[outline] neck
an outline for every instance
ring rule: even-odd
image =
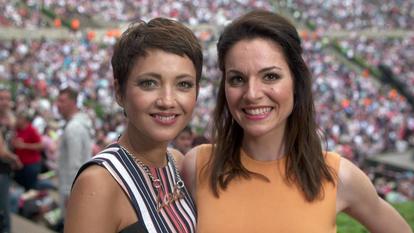
[[[141,136],[135,133],[131,133],[131,131],[127,129],[121,137],[119,138],[118,143],[123,147],[127,149],[132,155],[145,164],[156,167],[164,167],[167,163],[167,159],[166,155],[167,147],[168,143],[153,142],[153,140]]]
[[[76,108],[72,110],[65,118],[66,121],[69,121],[79,110]]]
[[[284,143],[285,143],[283,135],[284,134],[278,135],[271,134],[273,135],[265,135],[260,137],[256,137],[247,135],[244,135],[242,146],[246,153],[253,157],[253,159],[261,161],[269,161],[281,159],[285,154],[285,148]]]
[[[29,123],[23,123],[19,128],[18,126],[19,130],[20,130],[24,129],[28,127]]]

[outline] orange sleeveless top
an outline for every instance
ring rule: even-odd
[[[241,156],[242,164],[250,171],[262,174],[268,178],[270,182],[254,177],[250,179],[238,178],[232,180],[225,191],[221,190],[219,198],[214,197],[209,184],[209,179],[201,173],[201,169],[209,160],[212,145],[202,145],[197,148],[196,171],[197,175],[196,184],[196,201],[198,217],[197,233],[228,233],[232,232],[243,233],[257,232],[264,233],[270,232],[287,233],[336,233],[336,186],[328,182],[324,183],[324,198],[310,203],[306,201],[300,190],[294,185],[290,185],[283,179],[285,172],[284,166],[285,159],[273,161],[256,161],[242,151]],[[338,173],[340,156],[331,152],[326,155],[326,163]]]

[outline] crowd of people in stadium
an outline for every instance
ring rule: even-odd
[[[293,1],[283,1],[283,3],[293,10],[297,11],[301,18],[311,21],[320,28],[324,30],[355,30],[368,29],[381,30],[385,28],[390,29],[413,29],[414,20],[412,16],[412,11],[414,7],[414,3],[410,1],[393,0],[385,2],[383,2],[376,0],[372,1],[360,0],[349,0],[345,1],[337,0],[328,1],[320,0],[315,1],[309,0],[297,0]]]
[[[57,147],[64,122],[60,118],[55,103],[61,89],[69,87],[79,90],[78,104],[93,120],[95,132],[94,154],[118,138],[125,118],[114,100],[113,80],[110,60],[113,50],[113,42],[103,43],[96,42],[79,33],[78,39],[54,40],[46,38],[39,40],[18,39],[10,41],[0,41],[0,80],[2,85],[12,89],[14,94],[14,112],[26,112],[31,114],[31,122],[41,136],[44,144],[45,164],[49,170],[56,169]],[[414,146],[414,115],[412,106],[393,88],[382,85],[368,72],[356,72],[326,50],[321,38],[302,37],[306,61],[313,76],[313,89],[316,102],[317,118],[327,149],[335,151],[362,166],[365,159],[387,151],[405,152]],[[53,27],[42,15],[41,8],[45,7],[59,15],[69,18],[75,14],[91,18],[96,17],[104,22],[116,21],[125,24],[137,19],[149,19],[159,16],[174,18],[191,26],[203,44],[204,54],[203,78],[200,83],[196,109],[191,122],[193,138],[200,137],[209,140],[209,122],[215,102],[220,74],[217,64],[216,44],[219,28],[248,9],[277,7],[266,1],[259,0],[181,1],[85,1],[81,0],[63,1],[52,0],[36,1],[27,0],[15,5],[0,0],[0,26],[26,28]],[[331,30],[390,29],[413,30],[414,18],[410,14],[414,7],[414,2],[394,0],[379,4],[375,1],[357,0],[318,1],[302,0],[279,3],[300,13],[300,18],[314,23],[322,32]],[[401,38],[363,38],[351,33],[351,37],[339,39],[339,44],[348,50],[348,57],[359,56],[374,67],[383,64],[389,66],[395,77],[405,84],[414,96],[414,34]],[[386,198],[395,201],[414,199],[414,174],[409,172],[387,172],[381,167],[364,169],[375,182],[378,192]]]
[[[383,65],[389,67],[393,74],[393,78],[395,78],[404,84],[411,95],[414,95],[414,72],[412,69],[414,61],[414,37],[408,37],[402,38],[393,38],[383,39],[385,38],[371,39],[362,37],[358,38],[349,38],[340,42],[341,46],[349,50],[350,52],[349,57],[360,56],[369,63],[377,67]]]
[[[110,1],[87,1],[83,0],[61,1],[55,0],[37,1],[25,0],[25,6],[9,4],[1,4],[4,8],[5,13],[1,21],[7,24],[22,27],[43,26],[49,24],[45,21],[41,20],[40,14],[42,8],[50,9],[62,18],[69,18],[76,15],[84,16],[88,18],[94,17],[107,23],[114,22],[127,23],[139,19],[147,20],[155,17],[162,16],[174,18],[182,22],[190,25],[211,24],[221,26],[243,13],[246,9],[259,8],[268,9],[272,7],[272,2],[262,0],[246,1],[230,1],[226,0],[212,1],[203,0],[195,1],[176,1],[164,0],[150,1],[146,0],[138,1]]]

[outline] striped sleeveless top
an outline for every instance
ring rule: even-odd
[[[142,167],[138,166],[130,156],[116,143],[109,146],[95,156],[81,167],[77,176],[85,169],[89,166],[94,164],[106,168],[113,177],[128,196],[138,218],[138,222],[127,227],[121,231],[121,233],[134,232],[146,232],[150,233],[169,232],[173,233],[177,232],[184,233],[195,232],[196,218],[196,211],[194,203],[190,195],[185,187],[181,189],[182,198],[173,202],[157,211],[157,191],[153,188],[151,179]],[[169,158],[166,166],[160,168],[148,167],[153,176],[159,179],[162,185],[163,189],[159,190],[162,196],[170,194],[174,192],[174,187],[177,182],[175,174],[176,168],[174,162]]]

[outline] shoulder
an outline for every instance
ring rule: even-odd
[[[329,166],[333,168],[336,172],[338,172],[340,165],[342,156],[335,152],[331,151],[328,151],[324,153],[324,155],[325,163]]]
[[[325,160],[329,163],[330,162],[337,162],[339,163],[341,157],[342,156],[337,153],[333,151],[326,151],[325,153],[324,151],[324,156]]]
[[[121,203],[123,195],[122,191],[116,182],[105,168],[95,165],[91,165],[82,172],[74,183],[68,204],[68,211],[67,215],[68,225],[70,229],[83,229],[90,228],[94,223],[99,224],[107,229],[111,228],[115,231],[115,226],[119,225],[121,218],[121,214],[117,207]]]
[[[203,144],[193,148],[189,151],[186,154],[184,162],[184,165],[190,163],[195,167],[200,167],[198,166],[202,165],[206,164],[209,159],[211,155],[212,149],[212,144]]]
[[[172,148],[168,148],[169,153],[170,152],[174,159],[175,163],[175,164],[180,171],[183,164],[184,159],[184,155],[179,151],[176,149]]]
[[[78,127],[82,124],[76,120],[69,120],[71,121],[67,122],[66,126],[64,128],[64,132],[65,134],[72,133],[76,131],[78,131],[82,128]]]
[[[108,197],[114,195],[118,189],[118,185],[109,172],[105,168],[98,165],[91,165],[80,173],[75,182],[73,188],[72,192],[75,193],[79,192],[85,194],[93,194],[93,196],[98,198],[103,197]]]
[[[201,160],[204,161],[210,157],[212,152],[213,146],[212,144],[204,144],[197,146],[191,149],[186,155],[187,158],[187,155],[195,157],[196,156],[198,157],[197,160]]]
[[[67,126],[86,126],[90,127],[92,122],[91,121],[87,114],[80,112],[78,112],[67,122]]]
[[[182,175],[185,183],[190,191],[194,197],[195,193],[196,183],[198,175],[198,168],[201,161],[203,163],[208,160],[212,148],[212,144],[204,144],[193,148],[188,152],[186,153],[181,170]]]
[[[70,197],[71,201],[70,204],[77,205],[82,203],[92,208],[97,207],[103,209],[110,208],[119,198],[121,194],[123,194],[121,189],[116,181],[112,176],[107,169],[98,165],[91,165],[81,172],[74,183],[71,193]]]

